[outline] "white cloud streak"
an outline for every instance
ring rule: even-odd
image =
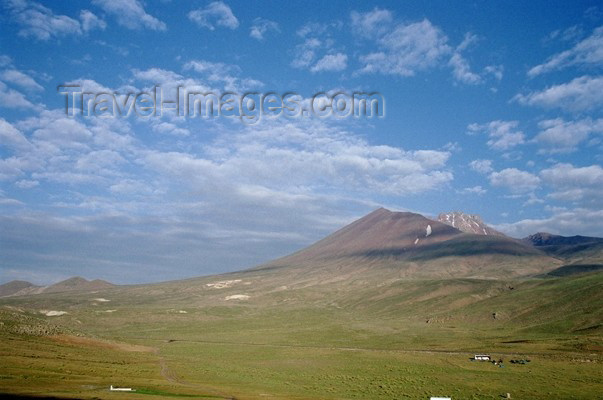
[[[603,106],[603,76],[592,77],[588,76],[583,76],[574,79],[567,83],[555,85],[541,91],[532,92],[525,95],[521,94],[516,95],[513,99],[524,105],[537,106],[548,108],[559,108],[563,110],[572,112],[593,110]]]
[[[573,66],[591,66],[598,67],[603,66],[603,26],[595,29],[591,35],[585,39],[579,42],[572,48],[551,56],[545,63],[537,65],[528,71],[528,77],[534,77],[549,72],[564,69]]]

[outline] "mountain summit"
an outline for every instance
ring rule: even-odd
[[[502,233],[497,231],[485,224],[479,215],[466,214],[459,211],[455,211],[438,214],[438,221],[456,228],[463,232],[481,235],[506,236]]]

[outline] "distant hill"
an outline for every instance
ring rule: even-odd
[[[25,289],[38,288],[38,286],[26,281],[14,280],[7,283],[0,285],[0,297],[10,296],[15,294]]]
[[[79,277],[73,277],[66,280],[57,283],[47,287],[44,290],[45,293],[50,293],[70,291],[88,291],[104,289],[110,288],[115,285],[103,280],[95,280],[89,281],[83,278]]]
[[[541,232],[522,239],[524,243],[529,244],[551,256],[564,260],[568,264],[603,264],[603,238],[583,236],[580,235],[568,237]]]
[[[456,228],[465,233],[471,233],[479,235],[506,236],[502,233],[495,230],[484,223],[479,215],[466,214],[459,211],[455,211],[438,214],[438,221]]]
[[[540,232],[521,239],[525,242],[537,247],[548,246],[565,246],[598,243],[603,243],[603,238],[583,236],[578,235],[569,237],[542,232]]]
[[[30,295],[44,293],[54,293],[76,291],[91,291],[111,288],[116,286],[104,280],[95,280],[89,281],[80,277],[73,277],[49,286],[37,286],[31,283],[24,281],[12,281],[2,285],[0,285],[0,297]]]

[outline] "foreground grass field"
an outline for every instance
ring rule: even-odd
[[[230,286],[215,290],[211,280],[201,279],[151,286],[119,288],[96,293],[58,294],[3,299],[1,303],[0,392],[73,398],[183,398],[292,399],[426,399],[432,396],[447,396],[457,399],[498,399],[510,392],[513,399],[594,399],[603,393],[602,274],[591,274],[578,277],[507,282],[471,280],[395,281],[385,286],[369,282],[281,289],[281,282],[267,282],[244,276]],[[488,353],[497,359],[502,358],[504,367],[469,360],[474,353]],[[138,389],[133,393],[116,393],[107,391],[110,384]],[[39,310],[65,311],[64,315],[45,317]],[[224,300],[230,296],[244,293],[250,297],[244,300]],[[509,363],[511,359],[531,359],[526,365]]]

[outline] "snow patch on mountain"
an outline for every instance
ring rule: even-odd
[[[452,212],[442,213],[438,215],[438,221],[451,226],[463,232],[482,235],[506,236],[502,233],[497,231],[485,224],[479,215],[466,214],[459,211],[454,211]]]

